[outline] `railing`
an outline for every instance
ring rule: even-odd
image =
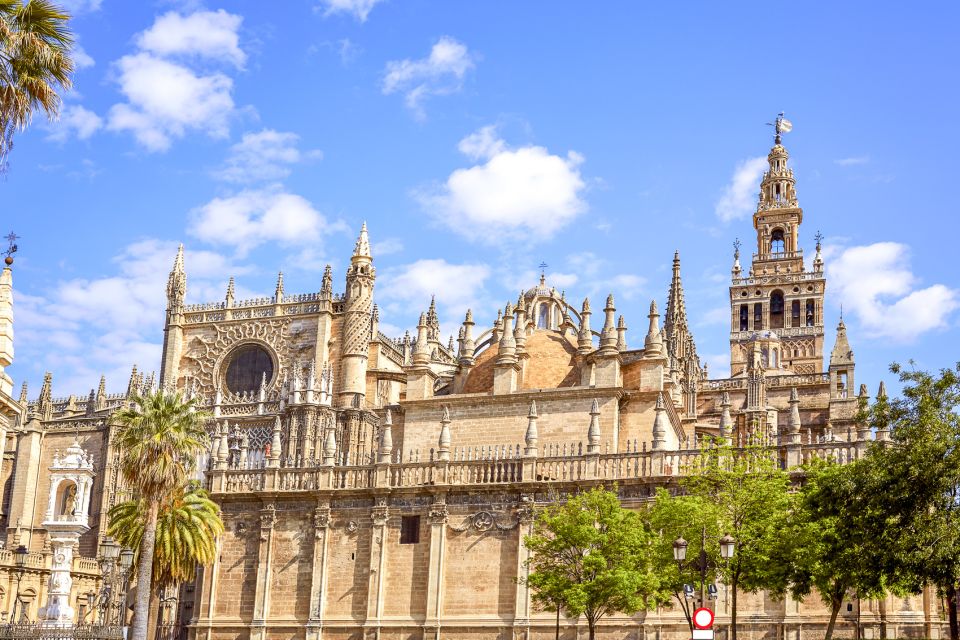
[[[124,627],[111,625],[77,625],[66,627],[49,626],[38,623],[21,623],[17,624],[0,625],[0,640],[122,640],[124,636]]]
[[[583,453],[580,446],[570,446],[570,455],[526,456],[514,455],[476,459],[414,461],[356,465],[322,465],[290,467],[267,467],[259,469],[216,469],[208,472],[213,493],[246,493],[262,491],[298,492],[321,490],[422,487],[427,486],[485,486],[515,483],[566,483],[592,480],[609,481],[667,478],[695,473],[705,463],[704,449],[692,448],[669,451],[637,450],[635,444],[632,451],[613,453]],[[863,455],[870,440],[856,441],[822,440],[789,444],[771,442],[763,445],[771,460],[783,468],[795,467],[819,459],[830,459],[842,464],[854,461]],[[743,455],[746,451],[741,442],[734,442],[734,455]]]

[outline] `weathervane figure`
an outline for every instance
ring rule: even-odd
[[[784,112],[780,112],[776,118],[774,123],[765,123],[769,126],[773,126],[775,129],[775,144],[781,144],[781,134],[790,132],[792,129],[792,122],[784,117]]]
[[[13,255],[17,252],[18,248],[16,241],[20,238],[15,233],[11,232],[5,237],[8,242],[8,247],[5,253],[5,259],[4,261],[7,266],[12,265],[13,261]]]

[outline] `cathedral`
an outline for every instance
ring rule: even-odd
[[[665,302],[650,301],[647,317],[628,319],[645,336],[628,347],[626,318],[617,315],[615,291],[604,300],[570,300],[544,276],[498,310],[492,326],[478,326],[467,308],[456,340],[444,343],[434,303],[421,314],[415,335],[389,336],[380,331],[375,262],[366,225],[360,230],[346,272],[337,278],[328,265],[316,292],[288,294],[280,275],[273,297],[237,301],[232,277],[223,300],[187,305],[188,268],[181,247],[168,277],[162,356],[156,376],[133,369],[126,394],[107,394],[104,380],[88,394],[55,397],[50,373],[34,398],[24,386],[17,400],[3,368],[13,361],[12,270],[0,276],[0,427],[4,448],[0,501],[6,545],[0,552],[0,613],[12,619],[16,598],[27,620],[49,615],[51,574],[66,543],[72,551],[64,603],[79,622],[89,620],[101,579],[96,557],[110,507],[129,495],[118,476],[111,415],[133,395],[158,386],[175,388],[210,411],[211,448],[200,463],[203,480],[222,509],[225,528],[217,561],[161,604],[161,624],[175,624],[194,640],[552,639],[555,618],[534,608],[522,578],[528,554],[521,540],[530,532],[536,508],[580,488],[615,484],[624,505],[639,508],[661,487],[671,487],[698,453],[703,436],[767,443],[786,469],[828,455],[842,462],[862,456],[871,441],[889,437],[853,420],[865,387],[855,391],[855,359],[842,320],[827,340],[824,318],[825,277],[819,235],[811,258],[801,247],[803,216],[788,153],[777,133],[753,218],[756,241],[753,251],[733,255],[730,284],[730,370],[712,378],[699,357],[687,314],[679,254],[675,254]],[[918,597],[860,601],[853,593],[843,607],[837,633],[867,637],[942,637],[941,603],[931,590]],[[815,596],[800,601],[740,593],[737,629],[743,638],[813,638],[821,635],[829,615]],[[679,607],[604,618],[600,638],[687,638],[687,624]],[[56,532],[62,516],[84,520],[71,542]],[[13,548],[27,549],[26,570],[15,580]],[[587,625],[564,619],[563,638],[578,638]],[[721,588],[716,628],[729,621],[729,603]],[[60,492],[69,466],[81,499]]]

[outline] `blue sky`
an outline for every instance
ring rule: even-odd
[[[953,153],[960,139],[951,106],[958,100],[955,3],[926,4],[612,3],[586,10],[584,3],[432,2],[413,0],[288,0],[281,3],[70,0],[82,63],[59,124],[39,121],[17,140],[3,189],[4,223],[22,237],[15,267],[17,355],[12,377],[29,381],[34,398],[45,370],[54,371],[54,395],[85,394],[105,372],[110,390],[124,389],[131,365],[158,368],[166,278],[179,241],[186,247],[190,302],[221,300],[229,275],[237,276],[238,297],[272,294],[278,269],[284,272],[286,292],[317,291],[324,263],[332,263],[339,288],[359,225],[366,219],[374,246],[382,329],[401,336],[436,293],[445,331],[453,334],[468,305],[484,327],[503,304],[534,283],[542,260],[552,283],[577,302],[589,295],[597,308],[611,290],[628,322],[630,345],[641,347],[650,298],[664,301],[674,249],[681,251],[688,308],[699,351],[715,376],[726,374],[729,273],[735,237],[750,247],[759,168],[773,140],[768,123],[783,109],[795,127],[785,138],[805,215],[800,242],[812,254],[814,232],[824,233],[828,279],[828,351],[842,303],[858,365],[857,378],[874,389],[891,361],[913,358],[924,368],[948,366],[959,358],[960,278],[954,262],[958,222]]]

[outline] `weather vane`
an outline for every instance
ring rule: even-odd
[[[775,143],[780,145],[781,139],[781,134],[790,132],[792,129],[792,122],[784,117],[784,112],[780,112],[776,118],[774,123],[765,123],[769,126],[773,126],[775,129]]]
[[[733,244],[733,245],[735,249],[735,254],[739,255],[739,253],[741,245],[741,241],[737,238],[736,238]]]
[[[819,250],[820,247],[822,242],[823,236],[819,229],[815,235],[816,245]]]
[[[18,248],[16,241],[20,238],[15,233],[11,232],[6,237],[8,243],[8,247],[5,253],[5,262],[9,267],[13,262],[13,255],[17,252]]]

